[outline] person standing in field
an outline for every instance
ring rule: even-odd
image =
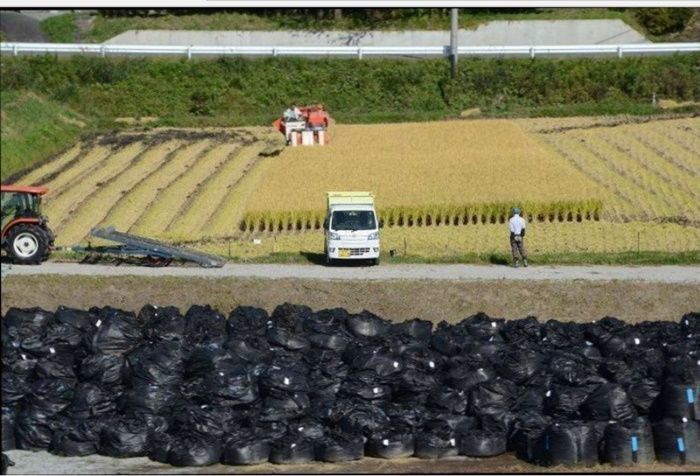
[[[527,221],[521,216],[522,212],[520,208],[516,207],[512,209],[512,216],[509,221],[510,241],[514,262],[516,268],[520,266],[520,260],[522,259],[524,266],[528,267],[527,254],[524,243]]]

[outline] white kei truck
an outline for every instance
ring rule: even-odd
[[[379,234],[379,223],[374,204],[374,195],[370,192],[327,192],[327,213],[324,222],[326,263],[331,264],[337,260],[370,260],[373,265],[379,264],[380,249]]]

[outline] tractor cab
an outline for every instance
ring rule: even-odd
[[[42,215],[41,204],[42,196],[48,192],[48,188],[42,187],[19,186],[13,185],[1,185],[0,189],[1,229],[1,247],[14,262],[27,264],[40,262],[46,259],[53,248],[54,240],[54,235],[47,225],[48,219]]]

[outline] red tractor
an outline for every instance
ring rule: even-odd
[[[54,248],[54,234],[47,225],[48,219],[41,214],[41,197],[49,191],[44,187],[3,185],[0,187],[1,205],[1,246],[13,262],[23,264],[37,264],[48,258],[49,254]]]

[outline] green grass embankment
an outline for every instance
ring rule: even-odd
[[[0,94],[0,112],[2,125],[0,132],[0,175],[3,183],[19,172],[47,159],[73,144],[81,134],[88,131],[91,127],[86,118],[61,104],[31,92],[23,92],[1,89]]]

